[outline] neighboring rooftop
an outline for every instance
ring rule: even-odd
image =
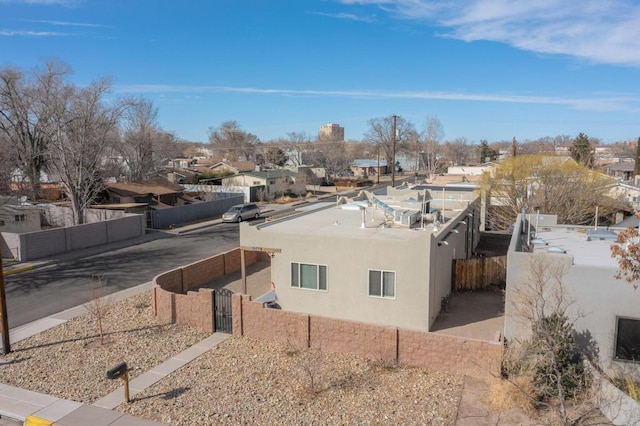
[[[258,225],[262,231],[266,232],[270,231],[302,235],[317,235],[356,238],[371,238],[387,240],[407,240],[423,236],[425,231],[434,232],[433,223],[425,223],[424,231],[420,228],[401,228],[396,226],[388,227],[389,222],[388,217],[380,207],[372,207],[360,208],[361,204],[349,203],[338,206],[334,203],[324,203],[317,208],[304,212],[304,214],[293,215],[279,220]]]
[[[609,231],[604,228],[599,228],[598,232],[594,233],[594,228],[580,227],[565,225],[558,225],[551,227],[541,227],[541,230],[537,233],[536,238],[542,240],[539,244],[534,244],[534,252],[547,252],[550,247],[557,247],[566,251],[566,254],[573,256],[573,264],[609,268],[618,268],[617,260],[611,257],[610,246],[615,243],[615,237],[618,231]]]

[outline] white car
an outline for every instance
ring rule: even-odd
[[[254,219],[258,219],[260,216],[260,208],[255,204],[252,203],[248,204],[243,204],[232,206],[227,212],[222,215],[222,222],[240,222],[243,220]]]

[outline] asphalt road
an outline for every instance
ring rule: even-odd
[[[87,302],[93,298],[96,277],[101,277],[105,285],[103,295],[109,294],[147,282],[160,273],[240,246],[238,225],[224,223],[179,235],[161,232],[149,233],[135,245],[121,248],[104,247],[102,253],[84,257],[87,253],[75,253],[61,257],[53,265],[5,277],[5,282],[9,327],[13,328]]]

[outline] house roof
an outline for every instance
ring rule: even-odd
[[[621,162],[610,164],[605,166],[606,169],[610,171],[633,171],[635,166],[635,162],[631,162],[625,161],[626,162]]]
[[[158,195],[181,193],[183,190],[182,186],[166,181],[147,181],[143,182],[121,183],[115,183],[106,185],[106,189],[120,195],[126,196],[143,195],[149,194]]]
[[[248,161],[225,161],[219,162],[208,167],[211,169],[222,167],[232,168],[240,172],[249,172],[255,170],[255,163]]]
[[[386,160],[380,159],[379,161],[376,159],[357,159],[352,161],[352,166],[357,167],[363,168],[374,167],[378,167],[378,164],[380,167],[384,167],[388,166]]]
[[[288,170],[284,170],[278,169],[279,170],[274,170],[255,172],[255,171],[244,173],[244,175],[257,177],[263,179],[273,178],[288,177],[296,177],[297,173]]]

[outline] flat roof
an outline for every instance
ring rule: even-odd
[[[547,242],[547,245],[535,245],[534,253],[541,252],[546,252],[547,247],[558,247],[564,249],[568,255],[574,256],[574,265],[590,266],[610,268],[618,269],[618,264],[615,258],[611,258],[610,246],[616,242],[610,239],[602,239],[595,237],[589,240],[587,237],[587,232],[593,232],[594,228],[580,227],[576,227],[568,225],[559,225],[551,227],[544,227],[538,232],[536,237],[542,239]],[[598,228],[599,231],[607,232],[605,228]],[[616,233],[619,230],[611,230]]]
[[[390,227],[385,226],[387,219],[382,209],[371,207],[364,209],[365,213],[364,228],[362,210],[354,203],[344,204],[336,207],[336,203],[322,203],[323,205],[316,208],[310,209],[303,213],[282,218],[272,222],[267,222],[257,225],[261,232],[274,232],[287,234],[360,238],[390,240],[409,240],[424,237],[425,233],[433,233],[433,223],[425,224],[425,229]]]

